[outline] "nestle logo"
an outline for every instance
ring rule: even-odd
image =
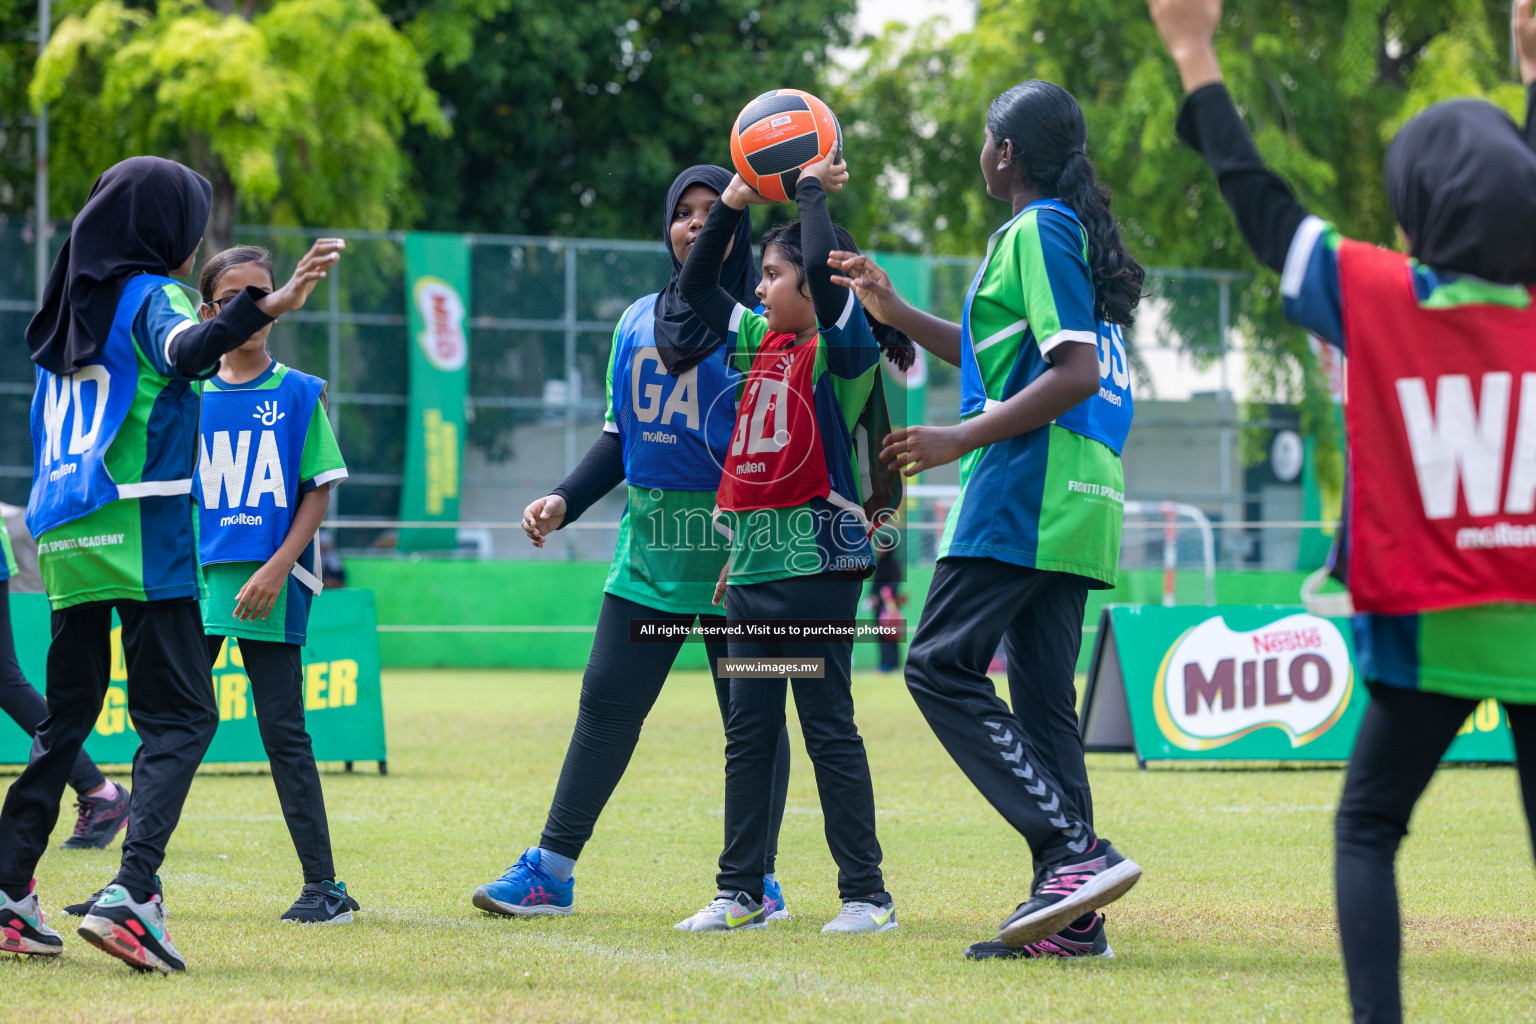
[[[1221,615],[1212,616],[1186,632],[1167,654],[1155,683],[1154,712],[1161,732],[1171,743],[1186,750],[1209,750],[1226,745],[1262,728],[1275,728],[1286,734],[1293,749],[1315,740],[1337,722],[1348,703],[1353,684],[1353,670],[1344,638],[1333,622],[1306,614],[1294,614],[1245,632],[1231,629]]]

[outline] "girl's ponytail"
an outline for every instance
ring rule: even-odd
[[[882,352],[899,371],[906,372],[916,359],[916,348],[912,340],[899,330],[876,319],[868,310],[863,309],[866,320]],[[842,225],[834,224],[834,234],[841,249],[856,253],[860,251],[852,236]]]
[[[1110,210],[1110,192],[1097,183],[1094,168],[1086,155],[1086,126],[1081,109],[1071,94],[1051,83],[1030,79],[997,96],[988,109],[986,123],[997,145],[1008,139],[1024,180],[1048,197],[1057,197],[1077,215],[1086,232],[1088,262],[1095,290],[1095,316],[1107,322],[1128,327],[1134,323],[1134,310],[1140,299],[1145,271],[1125,248]]]
[[[1075,212],[1084,225],[1088,241],[1088,260],[1095,290],[1097,316],[1107,322],[1129,328],[1134,322],[1134,312],[1142,293],[1145,271],[1124,247],[1117,224],[1110,212],[1111,195],[1107,189],[1097,183],[1094,167],[1082,150],[1073,150],[1065,160],[1054,191],[1063,202]]]

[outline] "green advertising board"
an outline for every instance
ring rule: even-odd
[[[1133,751],[1140,761],[1345,761],[1350,756],[1369,695],[1356,670],[1349,620],[1318,618],[1299,606],[1204,606],[1108,605],[1102,610],[1090,667],[1083,714],[1085,747],[1091,751]],[[1514,752],[1505,711],[1494,701],[1485,701],[1470,715],[1446,755],[1447,761],[1510,762]]]
[[[409,394],[406,456],[400,506],[401,521],[458,521],[468,373],[467,317],[470,306],[470,256],[464,235],[413,231],[406,236],[404,248],[409,339]],[[457,537],[454,528],[401,528],[397,545],[403,551],[456,549]]]
[[[384,772],[387,762],[375,602],[372,590],[344,589],[324,592],[314,600],[308,630],[308,643],[302,653],[305,718],[317,761],[377,761]],[[267,760],[256,721],[250,683],[236,641],[227,642],[212,670],[212,682],[221,720],[205,762],[258,762]],[[98,763],[130,763],[139,744],[127,706],[127,671],[117,624],[111,634],[111,667],[109,687],[95,727],[84,748]],[[43,691],[50,618],[47,596],[41,594],[13,594],[10,603],[18,659],[26,677]],[[0,716],[0,764],[26,764],[31,739],[7,717]]]
[[[881,358],[887,384],[885,391],[892,427],[927,423],[926,399],[927,371],[927,355],[918,347],[912,367],[905,371],[898,370],[888,359]],[[932,268],[926,257],[911,254],[871,253],[872,257],[889,276],[893,287],[907,302],[925,312],[931,308],[932,282]]]

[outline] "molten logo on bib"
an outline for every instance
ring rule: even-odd
[[[467,345],[463,328],[465,309],[459,293],[447,282],[437,277],[423,276],[417,280],[414,290],[414,297],[425,328],[417,338],[422,350],[434,367],[445,372],[457,371],[464,366],[467,358]]]
[[[1233,631],[1220,616],[1208,619],[1183,634],[1164,657],[1155,681],[1154,712],[1162,734],[1175,745],[1186,750],[1210,750],[1229,744],[1261,728],[1274,727],[1286,733],[1293,747],[1300,747],[1320,737],[1337,722],[1348,705],[1353,685],[1353,672],[1345,639],[1329,620],[1298,613],[1248,632]]]

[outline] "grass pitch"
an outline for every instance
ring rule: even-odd
[[[57,911],[111,878],[119,852],[48,852],[38,870],[44,906],[67,941],[60,960],[0,958],[6,1004],[34,1021],[276,1021],[733,1020],[1332,1021],[1348,1018],[1331,905],[1331,819],[1342,777],[1338,771],[1138,770],[1129,756],[1090,757],[1099,830],[1147,868],[1142,884],[1109,912],[1113,961],[969,963],[959,958],[1027,892],[1028,851],[948,760],[896,678],[859,676],[855,694],[873,768],[886,875],[902,927],[878,936],[820,936],[838,901],[810,767],[798,742],[778,868],[794,920],[744,935],[682,935],[670,927],[708,900],[721,836],[722,736],[708,677],[677,674],[656,706],[633,762],[580,864],[575,915],[526,921],[494,919],[472,909],[468,897],[537,840],[574,719],[578,673],[389,672],[384,679],[392,774],[325,775],[337,867],[365,908],[353,926],[302,929],[277,923],[302,883],[269,777],[214,768],[197,779],[162,873],[174,942],[190,964],[184,977],[139,976],[79,940]],[[1512,769],[1442,769],[1420,809],[1399,865],[1406,930],[1405,995],[1410,1020],[1514,1021],[1536,1019],[1536,886]],[[54,844],[69,834],[64,814]]]

